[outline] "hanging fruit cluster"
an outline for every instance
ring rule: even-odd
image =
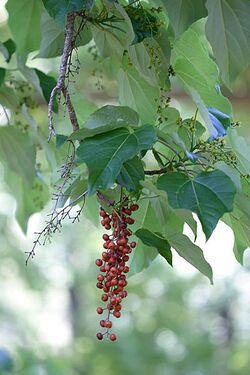
[[[110,317],[121,318],[122,301],[128,294],[125,288],[127,285],[126,275],[129,271],[127,264],[129,260],[129,255],[136,246],[136,241],[129,241],[129,237],[132,235],[132,231],[127,227],[135,222],[131,216],[134,211],[138,210],[139,206],[134,203],[130,204],[126,201],[119,209],[113,210],[111,214],[107,213],[103,208],[100,209],[101,223],[106,230],[112,229],[112,234],[103,233],[103,248],[106,250],[102,252],[102,258],[95,261],[96,264],[99,268],[100,272],[97,277],[97,288],[101,289],[103,293],[101,297],[102,301],[106,303],[106,307],[97,307],[97,313],[100,314],[106,313],[106,318],[101,320],[100,321],[100,326],[105,329],[103,333],[99,332],[97,334],[97,339],[101,340],[105,337],[109,337],[110,341],[115,341],[117,337],[114,333],[110,333],[113,324]]]

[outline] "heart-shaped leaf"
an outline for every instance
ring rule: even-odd
[[[89,171],[89,178],[88,191],[90,195],[96,192],[96,190],[110,188],[114,183],[121,170],[123,163],[133,158],[142,150],[147,150],[151,148],[156,138],[155,132],[153,126],[147,125],[133,131],[126,128],[122,128],[100,134],[82,141],[77,151],[78,158],[87,164]]]
[[[203,172],[199,174],[194,178],[191,178],[182,173],[174,172],[166,174],[160,177],[157,182],[157,187],[162,190],[166,191],[170,205],[175,208],[184,208],[196,213],[201,221],[202,227],[207,239],[210,237],[219,220],[225,212],[230,212],[233,208],[233,203],[236,190],[235,186],[231,179],[224,172],[217,170],[210,172]]]

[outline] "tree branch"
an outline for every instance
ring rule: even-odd
[[[61,60],[58,79],[57,84],[53,89],[51,93],[50,98],[48,105],[49,132],[49,142],[56,133],[53,123],[53,115],[52,113],[53,101],[56,95],[58,95],[58,100],[60,100],[60,96],[61,92],[63,92],[68,110],[71,123],[74,131],[79,128],[75,112],[72,105],[68,91],[65,85],[65,79],[67,71],[68,64],[68,60],[74,46],[73,40],[74,34],[74,21],[77,13],[70,13],[67,17],[65,32],[65,38],[63,52]]]
[[[146,170],[144,171],[145,175],[155,175],[162,174],[167,172],[171,172],[172,170],[173,169],[169,167],[165,167],[157,170]]]

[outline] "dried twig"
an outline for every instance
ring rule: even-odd
[[[71,202],[60,210],[48,215],[50,218],[46,223],[46,225],[41,232],[37,232],[37,239],[33,242],[33,246],[31,250],[26,252],[27,256],[26,261],[26,265],[28,265],[28,261],[35,256],[35,250],[38,245],[45,245],[49,240],[49,243],[53,234],[61,229],[62,225],[62,221],[67,218],[74,223],[79,220],[80,215],[83,209],[87,192],[87,190]],[[72,209],[78,201],[83,198],[83,203],[80,208],[76,212],[76,213],[72,215],[71,212]],[[43,242],[41,241],[43,237]]]
[[[62,184],[58,186],[56,191],[53,195],[53,199],[55,202],[52,212],[51,216],[52,220],[55,212],[56,213],[60,200],[65,196],[64,192],[66,188],[69,184],[73,177],[72,174],[72,170],[75,164],[75,146],[73,142],[69,141],[71,146],[72,146],[72,153],[67,155],[65,164],[62,166],[58,172],[60,172],[60,176],[63,180]]]

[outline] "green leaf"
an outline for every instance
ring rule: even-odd
[[[112,130],[128,126],[135,127],[138,125],[139,119],[138,115],[135,111],[128,107],[120,106],[107,105],[102,107],[89,116],[89,117],[85,123],[84,128],[72,133],[70,137],[71,140],[82,140],[86,138]]]
[[[120,127],[129,126],[136,127],[139,122],[139,118],[137,113],[132,109],[125,106],[121,106],[107,105],[102,107],[93,113],[87,120],[85,124],[85,128],[92,129],[103,127],[110,124],[114,124],[115,127]]]
[[[213,278],[211,266],[209,264],[204,258],[202,250],[189,239],[186,235],[179,233],[175,233],[175,234],[167,236],[167,239],[170,245],[176,250],[178,254],[197,269],[203,274],[208,277],[211,283],[213,283]]]
[[[213,60],[209,57],[208,52],[205,48],[199,35],[192,29],[188,29],[179,39],[174,45],[175,57],[174,67],[176,74],[183,84],[186,91],[189,93],[199,109],[201,114],[205,121],[211,134],[213,133],[213,126],[207,108],[208,106],[213,107],[229,115],[231,114],[231,106],[229,101],[222,95],[216,91],[216,86],[219,82],[218,69]]]
[[[31,142],[31,140],[19,130],[13,127],[9,126],[0,127],[0,157],[5,166],[22,178],[22,179],[27,185],[31,186],[35,177],[35,167],[36,155],[35,148]]]
[[[128,46],[128,51],[130,59],[133,65],[135,66],[139,73],[149,84],[154,86],[158,84],[158,79],[154,68],[151,64],[151,59],[146,47],[143,42],[138,44]]]
[[[237,219],[230,215],[231,221],[231,225],[229,226],[233,229],[235,239],[234,240],[234,245],[233,249],[235,256],[235,257],[239,263],[243,265],[244,256],[244,252],[249,248],[250,248],[250,228],[248,224],[244,222],[243,223],[242,219]]]
[[[62,54],[65,35],[61,27],[59,27],[57,23],[53,20],[46,11],[44,11],[41,18],[41,30],[43,31],[42,36],[41,44],[40,46],[40,50],[36,58],[49,58],[59,56]]]
[[[35,70],[35,69],[28,67],[20,56],[19,54],[17,57],[17,65],[18,69],[24,77],[28,83],[34,87],[38,92],[41,96],[45,103],[45,101],[40,82],[39,78]]]
[[[14,89],[7,86],[3,84],[0,88],[0,103],[7,108],[13,110],[14,112],[19,105],[19,101],[18,98]]]
[[[88,0],[84,1],[80,0],[59,0],[61,1],[55,0],[42,0],[45,7],[50,16],[56,20],[56,22],[62,26],[63,26],[65,22],[65,18],[68,13],[75,12],[82,10],[86,10],[91,8],[93,4],[93,0]]]
[[[236,129],[230,128],[232,129],[228,129],[228,137],[227,137],[229,144],[232,148],[237,157],[238,168],[240,169],[243,174],[250,174],[250,146],[247,142],[245,138],[239,135]]]
[[[142,229],[137,230],[134,234],[147,246],[156,248],[160,255],[161,255],[166,259],[168,263],[172,266],[172,253],[170,247],[170,245],[166,239],[160,234],[156,232],[152,232],[146,229],[142,228]]]
[[[40,19],[43,7],[41,2],[36,0],[24,0],[20,1],[12,0],[8,0],[6,7],[9,15],[8,22],[10,29],[16,44],[17,51],[20,53],[27,54],[32,51],[39,49],[40,40],[41,36],[40,27]]]
[[[241,191],[241,187],[240,174],[234,167],[232,167],[224,162],[222,161],[220,161],[216,163],[215,162],[214,167],[217,169],[222,171],[231,178],[237,189],[237,191]]]
[[[82,176],[79,176],[74,182],[71,186],[70,189],[69,195],[70,199],[69,203],[78,204],[86,198],[82,195],[86,192],[87,188],[87,180],[82,178]]]
[[[6,72],[6,69],[0,67],[0,87],[4,81]]]
[[[155,214],[159,220],[161,224],[162,230],[161,228],[162,233],[166,236],[173,233],[179,233],[183,231],[183,226],[186,222],[190,228],[193,232],[196,239],[197,235],[197,223],[194,219],[191,212],[187,210],[181,209],[174,210],[169,204],[165,192],[158,190],[152,179],[147,179],[141,182],[142,186],[148,190],[147,194],[149,197],[151,205],[155,212]]]
[[[47,186],[44,183],[39,177],[35,177],[31,186],[27,186],[27,182],[23,180],[23,177],[17,174],[6,168],[4,174],[4,178],[9,187],[12,194],[15,197],[17,204],[15,215],[18,222],[24,233],[26,233],[27,229],[28,221],[31,215],[36,212],[40,212],[49,199],[49,195]]]
[[[150,123],[154,124],[156,120],[157,116],[157,105],[156,100],[158,100],[159,94],[159,89],[151,85],[142,78],[136,70],[132,68],[128,68],[127,70],[120,69],[117,77],[118,81],[119,101],[121,105],[126,105],[138,112],[140,118],[143,123]]]
[[[199,19],[207,16],[207,11],[205,5],[205,0],[196,0],[195,2],[192,0],[163,0],[162,2],[167,11],[168,17],[169,15],[170,20],[175,32],[175,36],[178,37],[194,22]]]
[[[68,138],[67,136],[60,134],[56,134],[56,148],[58,149],[60,148],[67,142]]]
[[[110,29],[104,29],[100,32],[100,28],[93,25],[91,29],[95,43],[101,56],[105,58],[109,56],[112,56],[117,53],[120,57],[123,53],[125,48],[115,33],[111,32]]]
[[[222,217],[224,213],[232,211],[234,198],[236,191],[234,184],[231,179],[224,173],[221,171],[215,170],[211,172],[203,172],[199,174],[194,178],[190,178],[184,174],[176,172],[168,173],[158,178],[157,187],[162,190],[166,191],[170,205],[175,208],[184,208],[196,213],[201,221],[202,227],[207,239],[210,237],[217,224],[218,220]]]
[[[49,103],[50,97],[51,92],[56,85],[57,84],[56,80],[52,77],[48,75],[37,69],[34,69],[39,79],[40,84],[43,94],[44,97],[47,103]],[[53,102],[53,111],[57,113],[58,111],[58,104],[56,100],[56,98]]]
[[[64,28],[60,26],[55,22],[53,18],[51,18],[47,12],[48,11],[44,11],[41,18],[41,23],[42,37],[39,54],[34,57],[37,58],[49,58],[59,56],[61,56],[63,51],[64,41],[65,37],[64,32]],[[76,41],[76,46],[82,46],[87,44],[92,38],[92,34],[89,26],[85,25],[83,29],[80,33]],[[80,21],[77,18],[75,21],[75,28],[77,28]]]
[[[5,59],[6,62],[9,56],[8,50],[7,49],[4,45],[4,44],[0,42],[0,53],[2,54]]]
[[[77,156],[88,165],[89,173],[89,183],[88,187],[89,195],[92,195],[96,190],[100,189],[111,188],[121,170],[123,163],[132,158],[140,151],[143,149],[150,149],[155,139],[155,134],[152,130],[153,127],[149,126],[144,126],[132,132],[125,128],[118,129],[83,140],[77,150]]]
[[[142,163],[140,159],[136,156],[134,158],[124,163],[121,169],[120,173],[117,178],[117,182],[123,187],[127,189],[127,191],[131,192],[135,192],[141,190],[141,186],[140,181],[145,179],[144,178],[144,171]]]
[[[134,213],[133,218],[135,219],[135,223],[133,226],[135,232],[138,229],[144,228],[153,231],[157,232],[161,228],[161,224],[158,219],[150,203],[150,200],[143,199],[138,201],[140,209]],[[143,244],[141,240],[138,240],[137,245],[135,249],[132,254],[132,258],[130,266],[130,274],[132,275],[136,273],[141,272],[145,268],[149,267],[152,262],[156,257],[158,253],[156,249]]]
[[[247,66],[250,62],[250,27],[249,23],[250,7],[250,2],[243,0],[220,0],[216,1],[212,0],[207,0],[208,18],[206,28],[207,37],[212,47],[214,55],[220,69],[223,81],[230,87],[232,83],[237,77]]]
[[[8,56],[5,56],[7,64],[9,62],[13,54],[16,50],[16,46],[15,42],[11,39],[6,40],[3,44],[3,45],[6,49],[8,54]]]
[[[154,126],[147,124],[142,126],[141,126],[136,129],[135,129],[134,133],[137,139],[138,145],[138,150],[141,151],[147,150],[151,149],[153,145],[156,141],[157,140],[156,131],[154,127]]]
[[[223,220],[226,224],[230,226],[233,231],[234,235],[234,252],[235,256],[239,263],[243,264],[243,258],[245,250],[250,247],[250,196],[242,193],[237,193],[235,200],[235,204],[234,211],[225,216]]]
[[[164,109],[162,114],[164,118],[164,120],[162,124],[160,126],[160,130],[161,130],[166,133],[172,133],[177,131],[178,130],[178,126],[177,124],[180,119],[181,119],[179,111],[176,108],[168,107]]]

